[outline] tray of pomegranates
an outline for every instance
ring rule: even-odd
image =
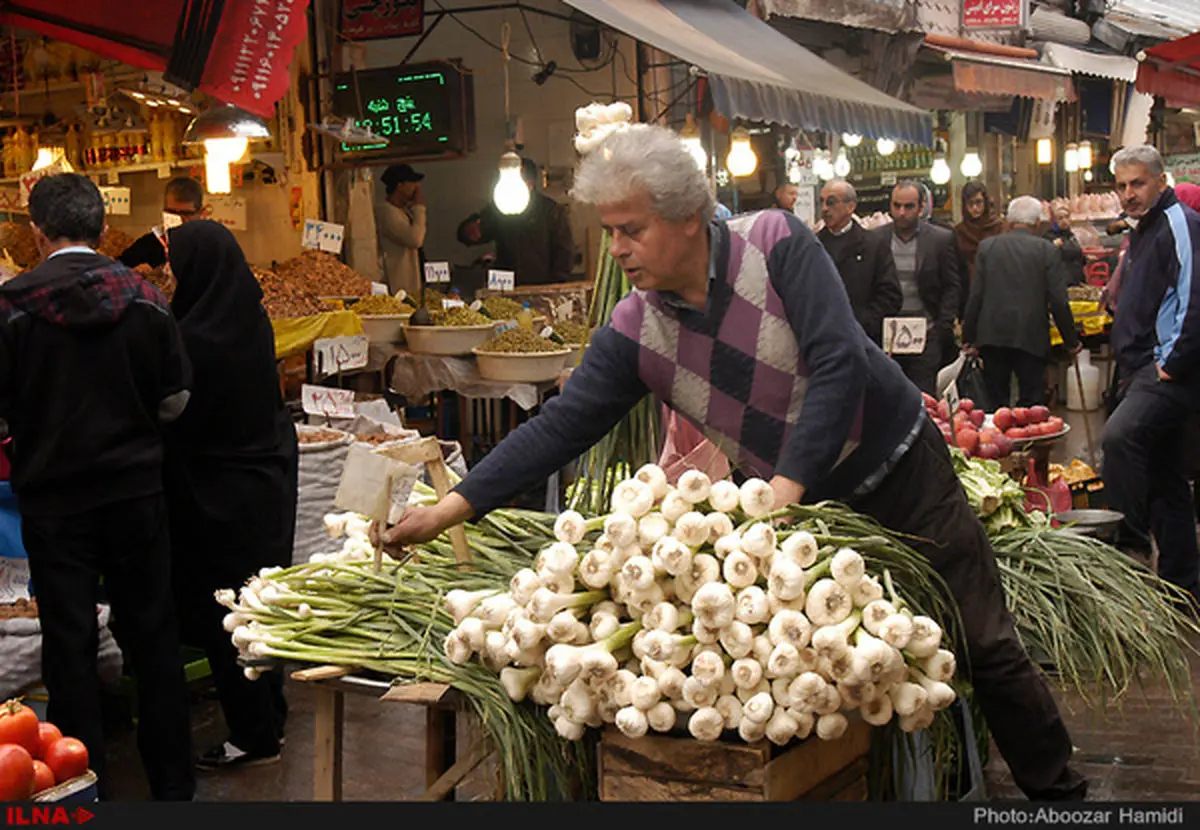
[[[1002,407],[985,417],[985,426],[997,430],[1013,441],[1014,446],[1024,446],[1040,442],[1049,442],[1065,436],[1070,430],[1070,426],[1060,417],[1051,415],[1049,409],[1043,405],[1031,407]]]

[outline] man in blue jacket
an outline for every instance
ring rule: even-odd
[[[1140,536],[1153,535],[1159,551],[1159,575],[1200,599],[1200,556],[1194,510],[1181,450],[1184,424],[1189,414],[1200,408],[1200,295],[1195,270],[1200,257],[1200,216],[1181,203],[1167,184],[1163,160],[1152,146],[1123,148],[1112,157],[1118,192],[1127,215],[1136,222],[1124,266],[1123,288],[1111,335],[1121,381],[1118,406],[1105,427],[1103,476],[1111,505],[1125,514],[1127,526]]]

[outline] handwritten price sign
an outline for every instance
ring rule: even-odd
[[[511,271],[497,270],[488,270],[488,282],[487,286],[489,290],[505,292],[513,291],[515,286],[515,273]]]
[[[340,254],[343,246],[344,226],[339,224],[306,219],[302,240],[302,246],[311,249],[317,249],[335,254]]]
[[[355,417],[354,402],[354,391],[339,389],[307,384],[303,384],[301,389],[302,407],[306,413],[328,417],[351,418]]]
[[[313,347],[317,373],[323,377],[339,372],[366,367],[368,362],[368,339],[364,334],[331,338],[322,338],[315,341]]]
[[[890,354],[922,354],[925,349],[927,337],[927,320],[921,317],[911,318],[901,318],[889,317],[884,319],[883,323],[884,351]]]
[[[450,263],[446,262],[427,262],[424,266],[424,278],[427,283],[449,283],[451,280]]]

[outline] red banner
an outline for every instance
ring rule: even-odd
[[[417,35],[423,32],[424,0],[342,0],[341,35],[349,40],[365,40]]]
[[[1027,0],[963,0],[963,28],[969,30],[995,28],[1016,28],[1022,26],[1024,10]]]
[[[307,0],[227,0],[213,47],[207,62],[201,86],[203,91],[224,102],[233,104],[264,118],[273,117],[275,103],[286,93],[290,80],[289,66],[295,47],[305,37]]]

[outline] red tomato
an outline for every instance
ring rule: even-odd
[[[55,785],[56,783],[53,771],[47,764],[40,760],[35,759],[33,762],[35,783],[33,792],[36,794]]]
[[[31,708],[24,706],[17,698],[0,705],[0,744],[16,744],[22,746],[33,756],[38,753],[40,743],[38,735],[38,719],[36,714]]]
[[[51,723],[47,722],[38,722],[38,729],[39,740],[37,752],[32,753],[36,760],[43,760],[48,747],[63,737],[61,732],[58,727]]]
[[[84,774],[88,767],[88,750],[81,740],[69,737],[64,737],[52,744],[46,751],[45,762],[53,771],[56,782],[61,783]]]
[[[0,745],[0,802],[26,801],[34,793],[35,775],[33,758],[23,746],[9,743]]]

